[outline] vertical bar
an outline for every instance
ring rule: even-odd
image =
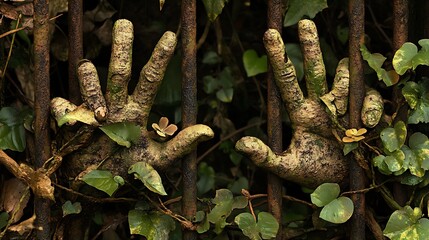
[[[360,128],[361,124],[360,118],[363,101],[365,94],[364,76],[363,65],[363,60],[360,51],[360,45],[364,43],[364,15],[365,11],[364,6],[364,0],[349,0],[349,25],[350,29],[349,40],[349,55],[350,61],[349,65],[350,71],[350,83],[349,87],[350,91],[349,103],[350,119],[349,123],[351,128]],[[355,240],[365,240],[365,195],[361,193],[351,195],[355,208],[353,215],[351,219],[350,239]],[[355,159],[350,159],[350,187],[351,191],[365,188],[364,170],[359,165]]]
[[[82,0],[68,0],[68,19],[69,39],[68,72],[69,77],[68,86],[69,100],[77,105],[81,103],[81,100],[79,83],[76,72],[77,64],[83,57],[83,38],[82,25],[83,11]]]
[[[394,49],[395,51],[401,47],[408,39],[408,23],[409,15],[408,4],[408,0],[393,0],[393,41]]]
[[[280,110],[281,108],[281,100],[279,92],[274,79],[274,75],[270,66],[267,75],[267,92],[268,90],[267,99],[267,114],[268,112],[267,121],[268,143],[274,152],[280,153],[282,150],[282,123]],[[267,189],[269,210],[280,224],[281,226],[282,205],[282,180],[276,175],[268,172],[268,182]],[[268,5],[267,20],[268,28],[275,29],[281,33],[282,31],[282,15],[283,11],[282,0],[269,0]],[[282,239],[281,227],[280,226],[276,239]]]
[[[394,51],[398,50],[408,39],[408,23],[409,15],[408,4],[408,0],[393,0],[393,45]],[[408,200],[407,197],[406,190],[402,184],[395,182],[393,185],[393,193],[395,200],[399,205],[404,206]],[[406,121],[407,117],[407,108],[403,107],[398,110],[397,121],[401,120]],[[395,86],[394,91],[394,97],[402,98],[401,89]]]
[[[34,164],[36,168],[42,167],[46,159],[50,157],[49,121],[50,91],[50,87],[49,66],[50,62],[49,55],[49,0],[34,0],[33,4],[34,8],[34,63],[35,99],[35,147]],[[46,240],[50,239],[50,204],[49,200],[36,197],[35,202],[36,226],[41,228],[36,235],[38,240]]]
[[[196,0],[182,0],[181,13],[182,48],[183,52],[182,67],[183,78],[182,81],[182,118],[183,128],[191,126],[196,123],[197,111],[197,85],[196,62]],[[182,203],[182,214],[188,219],[192,219],[196,213],[196,202],[197,194],[196,190],[197,172],[197,164],[196,151],[194,151],[182,160],[182,172],[183,176],[182,183],[183,190]],[[184,230],[183,239],[189,240],[198,238],[195,231]]]

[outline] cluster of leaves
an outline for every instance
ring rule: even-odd
[[[383,129],[380,135],[383,145],[383,153],[386,155],[380,155],[373,158],[373,165],[377,167],[381,173],[388,175],[393,174],[396,176],[400,175],[409,170],[411,174],[417,177],[422,181],[422,177],[425,175],[425,171],[429,169],[429,140],[427,136],[419,132],[414,133],[409,137],[408,146],[405,144],[407,133],[406,125],[402,121],[398,121],[394,126]]]

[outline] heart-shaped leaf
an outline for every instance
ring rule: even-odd
[[[100,190],[106,193],[110,196],[112,196],[114,192],[118,189],[119,185],[114,179],[114,177],[111,172],[104,170],[92,170],[92,171],[83,176],[82,180],[87,184]]]
[[[203,0],[203,3],[205,7],[207,14],[210,20],[211,21],[213,22],[222,11],[225,5],[228,1],[229,0]]]
[[[150,213],[137,209],[129,211],[128,216],[129,229],[131,234],[138,234],[143,236],[150,240],[169,239],[169,233],[175,229],[175,223],[173,219],[169,216],[155,211]]]
[[[246,207],[248,203],[247,199],[243,196],[234,197],[231,191],[227,189],[217,189],[215,198],[211,200],[216,205],[207,216],[207,217],[210,222],[215,224],[214,232],[218,234],[222,232],[223,228],[230,224],[226,222],[226,218],[230,215],[233,209],[238,208],[242,208]]]
[[[429,219],[425,218],[422,218],[422,212],[420,208],[416,208],[412,209],[410,206],[406,206],[400,210],[396,210],[390,217],[383,232],[384,235],[392,240],[397,240],[420,239],[429,239]]]
[[[79,214],[81,212],[82,208],[80,202],[71,203],[71,201],[67,201],[63,204],[62,209],[63,213],[63,217],[70,214]]]
[[[295,24],[305,16],[307,16],[310,18],[314,18],[317,13],[328,7],[327,2],[327,0],[308,0],[304,1],[300,0],[290,0],[289,2],[289,6],[288,10],[284,19],[284,24],[283,22],[284,27],[290,26]]]
[[[340,186],[336,183],[323,183],[315,189],[315,191],[310,195],[312,203],[319,207],[322,207],[328,204],[339,196],[340,190]]]
[[[253,216],[249,213],[245,212],[240,214],[235,217],[234,221],[239,227],[242,230],[243,234],[253,240],[266,239],[271,239],[276,237],[279,227],[277,220],[269,213],[265,212],[260,212],[258,215],[257,223]]]
[[[412,60],[417,53],[418,51],[417,47],[414,43],[407,42],[402,45],[400,49],[397,50],[393,58],[392,63],[393,66],[395,70],[399,75],[403,75],[407,70],[412,68],[413,66]]]
[[[157,171],[149,164],[145,162],[138,162],[134,164],[129,168],[128,173],[130,174],[134,173],[134,176],[142,181],[145,186],[151,191],[157,193],[161,195],[167,195],[163,186],[161,178]]]
[[[400,149],[405,142],[407,133],[407,129],[405,123],[401,121],[398,121],[394,126],[393,128],[389,127],[382,130],[380,134],[380,138],[382,139],[383,145],[389,152],[393,152],[396,150]]]
[[[258,57],[258,55],[256,51],[252,49],[245,51],[243,55],[243,63],[248,77],[250,77],[254,76],[258,74],[267,72],[267,56],[265,55]]]
[[[351,199],[347,197],[340,197],[336,199],[335,199],[331,202],[325,206],[323,208],[319,216],[323,219],[330,222],[338,224],[346,222],[352,215],[353,213],[354,207],[353,203]]]

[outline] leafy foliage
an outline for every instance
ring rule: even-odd
[[[207,14],[207,15],[211,22],[212,21],[213,21],[221,14],[224,7],[228,0],[202,0],[204,4]]]
[[[383,68],[382,67],[386,59],[386,57],[385,57],[379,53],[372,53],[367,49],[365,45],[361,45],[360,49],[363,57],[363,59],[367,61],[369,65],[377,74],[378,79],[383,81],[386,85],[387,86],[391,86],[397,83],[399,79],[399,77],[395,71],[393,70],[387,71]]]
[[[252,49],[248,49],[250,50],[245,51],[243,55],[243,63],[248,77],[252,77],[257,75],[261,73],[265,73],[267,70],[267,56],[265,55],[261,55],[263,56],[259,57],[256,51]]]
[[[203,78],[204,86],[204,91],[208,94],[210,94],[215,93],[217,98],[218,99],[223,102],[227,103],[232,101],[234,92],[233,85],[233,79],[231,74],[231,70],[229,67],[225,67],[217,76],[209,75],[208,75]]]
[[[135,177],[142,181],[145,186],[151,191],[161,195],[167,195],[163,186],[161,178],[157,171],[149,164],[145,162],[137,162],[130,167],[128,171],[129,174],[134,174]]]
[[[131,234],[136,234],[141,235],[145,237],[149,240],[169,239],[169,233],[175,229],[175,223],[172,218],[166,215],[160,213],[156,211],[152,212],[147,212],[139,209],[129,210],[128,219],[129,227]]]
[[[21,152],[25,149],[26,145],[25,130],[24,126],[29,123],[31,124],[33,117],[31,110],[29,108],[25,108],[20,111],[15,108],[9,107],[3,107],[0,111],[0,148],[4,150],[4,149],[8,149]]]
[[[9,214],[6,212],[1,212],[0,215],[0,229],[2,229],[7,225],[9,217]]]
[[[114,141],[120,145],[128,148],[131,146],[131,142],[135,142],[141,135],[139,126],[133,123],[130,123],[124,122],[122,123],[115,123],[107,125],[100,127],[101,130]]]
[[[351,199],[347,197],[338,197],[340,193],[340,188],[338,184],[334,183],[325,183],[316,188],[316,190],[310,195],[312,203],[319,207],[323,207],[320,213],[319,217],[327,221],[338,224],[346,222],[353,214],[354,207],[353,203]]]
[[[251,213],[241,213],[235,217],[234,221],[247,237],[248,237],[252,240],[269,239],[276,237],[277,232],[279,228],[279,224],[278,224],[276,219],[269,213],[265,212],[259,212],[257,222]]]
[[[121,182],[123,183],[123,179],[118,181],[118,177],[122,178],[118,176],[115,178],[110,171],[102,170],[93,170],[83,176],[82,179],[85,183],[102,191],[106,193],[110,196],[112,196],[115,191],[117,190]]]
[[[82,210],[82,208],[80,202],[77,202],[73,203],[70,201],[66,201],[62,206],[63,213],[63,217],[72,214],[79,214]]]
[[[400,121],[395,124],[394,128],[386,128],[380,133],[380,137],[384,146],[386,155],[380,155],[373,158],[373,165],[377,167],[381,173],[388,175],[392,173],[397,176],[402,174],[409,169],[410,173],[415,176],[421,178],[425,175],[425,171],[429,169],[429,154],[428,156],[429,142],[428,137],[422,133],[418,132],[412,134],[409,139],[408,146],[404,145],[407,134],[407,130],[406,125]],[[415,184],[419,182],[418,180]]]
[[[392,64],[398,74],[403,75],[407,70],[411,69],[415,70],[419,65],[424,65],[429,66],[429,39],[422,39],[418,42],[422,49],[418,50],[416,45],[410,42],[407,42],[402,45],[400,49],[397,50],[393,58]]]
[[[243,196],[234,197],[231,191],[227,189],[220,189],[216,191],[216,195],[214,199],[212,199],[212,203],[216,205],[207,216],[208,220],[215,225],[214,232],[218,234],[221,233],[224,227],[231,223],[226,222],[227,217],[231,214],[234,209],[238,208],[242,208],[246,207],[248,203],[247,199]]]
[[[383,234],[388,237],[392,240],[397,240],[420,239],[429,239],[429,219],[425,218],[422,218],[422,213],[421,209],[417,207],[413,209],[409,206],[405,206],[403,209],[395,211],[390,217],[384,230],[383,229]]]
[[[407,102],[412,110],[411,111],[408,118],[408,123],[412,124],[416,124],[421,122],[425,123],[429,123],[429,98],[428,94],[429,88],[429,79],[425,78],[417,83],[412,81],[406,82],[402,90],[402,93]]]
[[[328,7],[327,2],[326,0],[308,0],[304,1],[298,0],[293,0],[289,1],[289,7],[287,12],[286,13],[283,25],[286,27],[290,26],[295,24],[305,16],[307,16],[310,18],[314,18],[317,13]]]

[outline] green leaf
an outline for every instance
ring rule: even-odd
[[[400,49],[397,50],[393,58],[392,63],[393,66],[395,70],[399,75],[403,75],[407,70],[412,68],[413,66],[412,60],[416,55],[418,51],[417,47],[414,43],[407,42],[402,45]]]
[[[219,63],[222,62],[222,58],[214,51],[207,51],[206,53],[205,51],[202,61],[203,65],[204,64],[214,65]]]
[[[285,17],[283,25],[286,27],[290,26],[295,24],[305,16],[307,16],[310,18],[314,18],[317,13],[328,7],[327,2],[326,0],[308,0],[304,1],[300,0],[290,0],[289,3],[289,7]]]
[[[244,189],[249,189],[249,183],[247,178],[242,176],[243,177],[239,177],[238,179],[228,186],[228,189],[231,190],[232,193],[236,194],[240,194],[243,188]]]
[[[260,240],[261,238],[259,234],[259,229],[257,228],[257,224],[255,220],[252,215],[252,214],[245,212],[246,213],[241,213],[235,217],[234,221],[242,231],[245,236],[246,236],[252,240]]]
[[[57,122],[58,126],[61,126],[69,122],[73,122],[78,121],[86,124],[95,126],[99,125],[99,124],[95,118],[93,111],[92,111],[85,107],[79,106],[74,110],[65,114],[58,119]]]
[[[207,217],[210,222],[215,224],[214,232],[218,234],[222,232],[223,228],[230,224],[226,222],[226,218],[230,215],[233,209],[238,208],[242,208],[246,207],[248,203],[247,199],[243,196],[234,197],[231,191],[227,189],[219,189],[216,191],[216,195],[214,199],[212,199],[212,203],[216,204],[216,205],[207,216]]]
[[[0,215],[0,229],[3,229],[6,225],[7,227],[7,225],[9,218],[9,214],[6,212],[1,212]]]
[[[427,136],[419,132],[416,132],[410,136],[409,143],[409,145],[415,156],[416,160],[420,165],[421,168],[425,170],[429,170],[429,140]],[[419,176],[422,177],[423,175]]]
[[[131,234],[137,234],[141,235],[145,237],[149,240],[169,239],[169,233],[175,229],[175,222],[170,216],[166,215],[160,213],[155,211],[150,213],[140,210],[131,210],[128,214],[129,229]]]
[[[157,171],[149,164],[145,162],[138,162],[134,164],[129,168],[128,173],[130,174],[134,173],[134,176],[143,182],[144,185],[151,191],[157,193],[161,195],[167,195],[163,186],[161,178]]]
[[[79,214],[81,212],[82,208],[80,202],[71,203],[71,201],[67,201],[62,205],[63,217],[70,214]]]
[[[200,224],[197,224],[197,232],[200,234],[205,232],[209,230],[210,228],[210,222],[208,221],[207,214],[203,211],[198,211],[196,214],[195,221],[193,221]]]
[[[139,138],[141,135],[140,126],[139,126],[134,123],[127,122],[124,122],[120,123],[115,123],[107,125],[105,125],[99,128],[107,135],[107,136],[120,145],[128,148],[131,146],[131,142],[136,142]]]
[[[372,164],[379,169],[379,170],[382,174],[389,175],[393,173],[390,171],[388,166],[384,160],[385,160],[386,156],[382,155],[381,155],[374,157],[372,160]]]
[[[415,69],[420,65],[424,65],[429,66],[429,39],[422,39],[418,41],[419,45],[423,47],[419,50],[419,51],[414,57],[412,61],[413,67],[413,69]]]
[[[92,171],[84,175],[82,179],[85,183],[102,191],[106,193],[110,196],[112,196],[114,192],[118,189],[119,185],[114,179],[113,175],[110,171],[102,170],[92,170]]]
[[[258,55],[256,51],[252,49],[251,49],[244,51],[243,58],[243,63],[248,77],[256,76],[258,74],[267,72],[267,56],[265,55],[258,57]]]
[[[256,222],[252,215],[246,212],[240,214],[235,217],[234,221],[242,231],[244,235],[248,237],[253,240],[266,239],[270,239],[275,238],[278,230],[279,226],[277,221],[270,213],[264,212],[260,212],[258,215],[258,222]]]
[[[420,122],[429,123],[429,98],[428,94],[429,86],[429,79],[425,78],[418,83],[412,82],[411,81],[406,83],[402,91],[402,93],[413,111],[409,114],[408,123],[411,124],[416,124]]]
[[[321,211],[319,216],[323,219],[332,223],[338,224],[346,222],[352,215],[353,213],[354,207],[353,203],[351,199],[347,197],[340,197],[336,199],[335,199],[327,205],[323,207],[322,211]]]
[[[214,169],[205,162],[201,162],[198,167],[198,172],[199,180],[197,181],[197,185],[198,195],[202,195],[214,188],[215,180],[215,173]]]
[[[405,158],[405,154],[400,150],[396,150],[396,151],[392,153],[392,154],[385,157],[384,160],[390,171],[394,173],[401,170],[403,166]]]
[[[222,88],[216,92],[216,96],[219,100],[223,102],[228,103],[232,101],[234,91],[233,88],[226,88],[228,89]]]
[[[114,181],[116,182],[121,186],[125,184],[125,183],[124,179],[120,176],[114,176]]]
[[[339,196],[340,190],[340,186],[336,183],[323,183],[315,189],[315,191],[310,195],[312,203],[319,207],[322,207],[328,204]]]
[[[358,142],[353,142],[351,143],[345,143],[344,145],[343,152],[344,156],[345,156],[352,151],[358,147]]]
[[[0,111],[0,148],[4,150],[8,149],[21,152],[25,150],[26,145],[26,141],[24,123],[27,117],[32,117],[31,110],[29,113],[29,108],[25,108],[19,112],[17,109],[10,107],[3,107]]]
[[[260,212],[258,215],[258,221],[257,225],[263,239],[271,239],[276,237],[279,228],[279,224],[272,214],[271,214],[267,212]]]
[[[225,5],[228,1],[229,0],[203,0],[204,5],[207,13],[208,18],[213,22],[217,17],[219,15],[220,15]]]
[[[399,79],[399,77],[393,70],[389,72],[382,68],[382,66],[386,58],[382,55],[378,53],[373,53],[373,54],[367,49],[365,45],[361,45],[361,48],[360,48],[363,59],[368,62],[368,64],[377,74],[378,79],[383,81],[386,85],[387,86],[391,86],[397,83]]]
[[[389,152],[393,152],[396,150],[400,149],[405,142],[407,134],[407,129],[405,123],[401,121],[398,121],[394,126],[392,129],[391,127],[383,129],[381,133],[380,132],[380,137],[383,143],[383,145]]]
[[[422,213],[421,209],[417,207],[413,209],[409,206],[405,206],[403,209],[395,211],[390,217],[383,232],[384,236],[388,237],[392,240],[397,240],[420,239],[429,239],[429,219],[425,218],[420,218],[422,217]]]

